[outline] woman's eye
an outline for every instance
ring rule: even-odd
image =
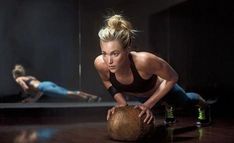
[[[120,54],[118,53],[113,53],[114,56],[118,56]]]

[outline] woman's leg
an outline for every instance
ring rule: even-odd
[[[207,105],[206,101],[197,93],[193,92],[190,92],[186,93],[186,94],[189,99],[191,104],[195,104],[194,105],[199,107],[200,108],[205,108]]]
[[[195,93],[191,92],[193,93],[187,93],[187,95],[190,99],[192,101],[196,101],[197,104],[195,105],[198,106],[198,119],[196,123],[197,126],[206,126],[212,123],[211,122],[210,108],[208,104],[206,102],[199,94]]]
[[[176,84],[170,92],[166,95],[165,100],[168,104],[173,106],[176,107],[188,107],[197,106],[198,108],[198,120],[196,123],[197,125],[201,125],[210,124],[211,119],[210,118],[210,114],[209,107],[205,100],[197,93],[193,92],[190,92],[186,93],[180,86]],[[167,106],[166,108],[168,108]]]
[[[86,92],[80,91],[80,95],[86,97],[88,97],[88,102],[95,102],[93,101],[97,102],[100,102],[102,100],[101,97],[90,94]]]
[[[38,88],[39,90],[45,94],[53,96],[63,96],[76,97],[80,97],[88,101],[88,102],[99,101],[101,100],[101,98],[97,96],[92,95],[85,92],[79,91],[71,91],[64,88],[54,83],[49,81],[44,81],[46,82],[41,82]]]
[[[165,107],[165,119],[164,123],[169,125],[175,123],[176,119],[175,120],[174,113],[175,107],[186,107],[190,106],[191,107],[197,105],[198,103],[202,105],[205,104],[199,94],[191,92],[192,93],[186,93],[183,88],[176,84],[167,94],[162,100],[162,102]]]
[[[68,90],[55,84],[55,83],[48,81],[43,81],[45,82],[41,82],[38,87],[38,90],[44,94],[51,96],[67,96],[68,94],[67,95]]]
[[[102,101],[101,100],[101,97],[96,96],[82,91],[69,91],[67,92],[68,96],[72,96],[70,97],[74,96],[72,97],[77,96],[82,97],[82,98],[87,100],[89,102],[95,102],[93,101],[98,102]]]

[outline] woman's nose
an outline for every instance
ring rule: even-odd
[[[109,64],[113,63],[113,59],[110,55],[108,61]]]

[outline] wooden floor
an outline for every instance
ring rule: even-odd
[[[31,125],[1,125],[0,128],[1,143],[63,143],[109,143],[116,142],[109,139],[106,129],[106,122],[96,122],[78,123],[57,125],[53,122],[56,122],[56,119],[50,121],[54,123],[52,125],[48,124],[44,125],[39,124]],[[167,127],[158,125],[155,130],[154,136],[144,141],[145,142],[165,143],[170,142],[175,142],[192,143],[196,142],[205,143],[234,143],[234,131],[233,120],[229,119],[217,119],[213,125],[209,127],[198,128],[195,126],[193,126],[193,119],[187,117],[183,117],[178,123],[172,127]],[[162,123],[161,118],[157,122]]]
[[[23,112],[20,112],[12,108],[11,111],[5,111],[5,113],[13,111],[19,113],[16,115],[11,115],[1,114],[0,123],[0,143],[115,143],[118,141],[114,141],[109,138],[106,129],[105,112],[99,113],[99,111],[96,111],[91,114],[87,114],[83,116],[83,118],[76,114],[75,113],[80,111],[71,110],[75,112],[67,111],[62,111],[67,113],[60,116],[54,116],[59,112],[54,112],[52,111],[48,114],[38,114],[38,110],[34,109],[26,116]],[[181,116],[177,117],[178,122],[172,127],[167,127],[163,126],[163,116],[159,115],[157,118],[157,125],[154,132],[153,136],[143,141],[145,142],[154,143],[166,143],[170,142],[185,143],[192,143],[196,142],[203,143],[234,143],[234,122],[233,118],[229,117],[215,117],[212,125],[208,127],[198,128],[194,125],[195,121],[195,117],[187,116]],[[84,114],[84,112],[88,113],[90,109],[85,111],[82,109]],[[100,110],[106,111],[106,108]],[[33,111],[34,114],[31,113]]]

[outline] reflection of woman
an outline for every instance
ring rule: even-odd
[[[14,69],[12,71],[13,76],[15,80],[21,87],[24,91],[25,93],[34,94],[35,96],[30,97],[22,101],[25,102],[33,102],[37,100],[44,94],[51,96],[65,96],[76,97],[80,97],[89,101],[100,101],[101,98],[97,96],[92,95],[81,91],[71,91],[64,88],[50,81],[44,81],[42,82],[35,78],[36,77],[26,75],[26,72],[23,66],[21,65],[15,65]]]
[[[127,94],[135,96],[142,104],[136,106],[142,110],[139,116],[146,114],[145,122],[150,122],[154,119],[151,109],[158,103],[164,103],[166,106],[166,115],[165,123],[174,123],[175,119],[173,115],[173,107],[176,106],[195,105],[199,106],[199,115],[197,124],[205,124],[209,123],[208,115],[206,111],[207,104],[201,96],[195,93],[187,93],[180,87],[176,83],[178,79],[178,76],[174,69],[164,60],[157,56],[147,52],[138,52],[130,51],[131,44],[135,32],[132,28],[131,23],[125,19],[120,15],[114,15],[106,20],[106,25],[99,32],[100,44],[102,55],[98,56],[95,61],[95,66],[105,86],[116,101],[118,106],[126,106],[127,104],[123,94]],[[107,118],[108,119],[114,111],[115,107],[114,107],[108,111]]]
[[[48,142],[51,138],[57,131],[56,129],[50,128],[40,128],[42,129],[38,128],[40,129],[28,129],[20,131],[20,133],[15,137],[14,142],[15,143],[29,143],[44,142]]]
[[[30,131],[22,130],[24,131],[21,131],[19,135],[17,135],[14,141],[14,143],[35,143],[37,140],[38,139],[37,134],[34,130]]]

